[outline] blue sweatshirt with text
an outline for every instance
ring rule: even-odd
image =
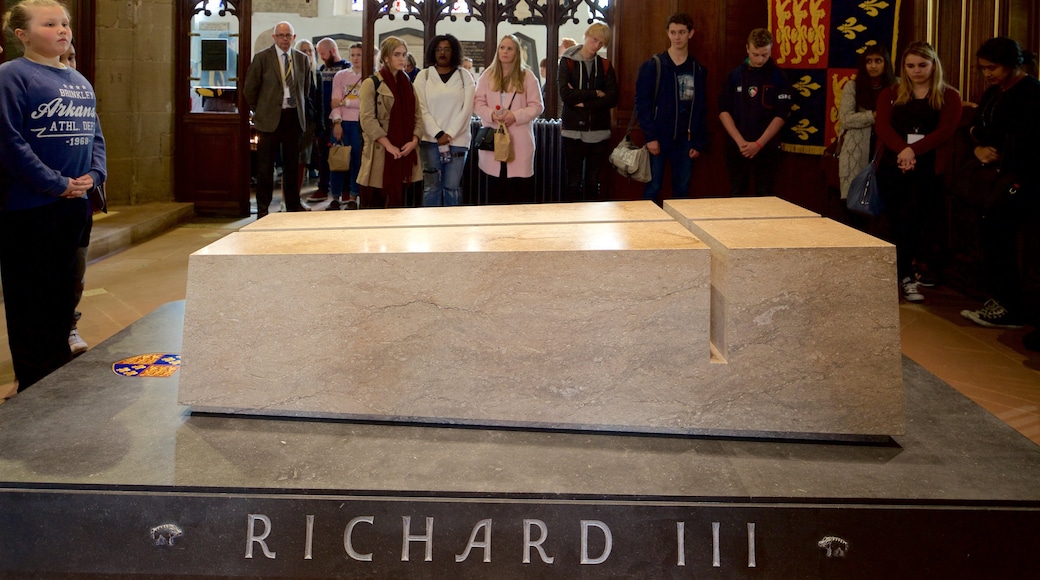
[[[96,98],[93,88],[83,75],[70,68],[60,69],[40,64],[23,57],[0,65],[0,195],[6,211],[24,210],[43,206],[57,201],[68,186],[69,180],[89,173],[97,186],[104,182],[106,175],[105,144],[96,112]]]

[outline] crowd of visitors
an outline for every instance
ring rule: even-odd
[[[243,79],[242,92],[259,135],[256,192],[258,220],[268,213],[272,201],[276,160],[281,159],[283,200],[287,211],[310,211],[305,202],[328,201],[327,210],[461,204],[463,172],[471,155],[487,183],[488,204],[535,202],[535,122],[545,110],[541,80],[527,64],[519,38],[503,35],[490,62],[477,78],[458,38],[443,33],[425,47],[423,69],[402,39],[390,35],[379,45],[377,70],[364,70],[362,44],[352,44],[345,60],[335,40],[297,41],[291,22],[274,26],[272,47],[257,52]],[[970,128],[974,158],[970,168],[950,167],[943,153],[961,122],[961,94],[947,83],[936,50],[924,42],[910,43],[896,62],[877,44],[863,50],[855,78],[845,83],[840,100],[839,196],[846,198],[853,177],[875,158],[884,209],[882,234],[896,245],[899,288],[906,301],[923,301],[921,265],[930,262],[923,224],[943,191],[947,173],[972,170],[963,182],[978,195],[982,216],[979,232],[991,297],[980,309],[962,311],[963,317],[986,327],[1021,328],[1036,303],[1023,288],[1018,234],[1037,217],[1037,170],[1040,151],[1040,82],[1032,75],[1037,57],[1010,38],[989,39],[977,52],[977,65],[988,84]],[[25,0],[8,10],[3,24],[24,47],[24,56],[0,65],[0,259],[10,344],[20,391],[88,348],[75,331],[76,305],[82,286],[91,212],[87,193],[105,182],[105,143],[96,114],[96,98],[89,82],[77,72],[68,11],[55,0]],[[635,76],[635,112],[650,158],[650,177],[642,196],[658,203],[669,166],[672,198],[689,197],[693,164],[707,151],[708,74],[689,49],[696,30],[690,15],[674,14],[665,24],[669,48],[644,62]],[[746,59],[726,75],[715,93],[725,139],[724,156],[733,196],[772,195],[780,158],[779,137],[790,113],[792,88],[784,72],[772,59],[772,34],[757,28],[746,38]],[[602,55],[613,39],[609,26],[596,22],[586,29],[581,43],[566,38],[561,44],[556,79],[561,114],[563,202],[602,200],[601,176],[611,149],[612,110],[619,100],[618,70]],[[59,139],[61,127],[39,111],[55,111],[55,101],[74,118],[76,135]],[[306,201],[299,194],[309,167],[317,171],[318,191]],[[349,168],[330,169],[330,150],[349,146]],[[487,130],[487,139],[470,137],[473,119]],[[1036,330],[1025,338],[1029,348],[1039,348]]]

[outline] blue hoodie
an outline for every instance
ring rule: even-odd
[[[639,122],[647,142],[658,141],[663,150],[669,150],[674,142],[689,138],[691,148],[704,152],[708,142],[706,123],[707,106],[706,97],[706,69],[690,55],[682,65],[676,66],[666,51],[657,56],[661,64],[660,84],[654,100],[657,66],[653,57],[640,67],[637,79],[635,104]]]
[[[98,185],[104,182],[106,175],[105,143],[96,113],[96,96],[90,84],[79,72],[70,68],[61,69],[39,64],[23,57],[0,65],[0,199],[4,199],[4,209],[10,211],[40,207],[57,201],[67,188],[70,179],[89,173]]]

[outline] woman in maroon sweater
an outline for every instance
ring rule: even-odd
[[[959,123],[962,106],[959,93],[944,82],[941,63],[933,47],[925,42],[914,42],[904,51],[901,62],[901,83],[885,90],[878,96],[876,130],[884,147],[878,167],[878,182],[893,240],[897,247],[897,272],[904,298],[909,301],[923,301],[913,269],[913,260],[917,258],[928,200],[941,190],[942,184],[940,177],[945,170],[944,157],[936,154],[938,148],[946,143],[954,133]]]

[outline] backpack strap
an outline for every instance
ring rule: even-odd
[[[659,91],[662,70],[662,66],[661,61],[659,55],[656,54],[652,57],[656,65],[656,75],[654,95],[655,111],[655,118],[656,116],[656,103]]]
[[[377,72],[369,77],[373,82],[374,86],[375,98],[375,114],[377,120],[378,118],[378,107],[379,105],[378,90],[382,82],[382,81]]]

